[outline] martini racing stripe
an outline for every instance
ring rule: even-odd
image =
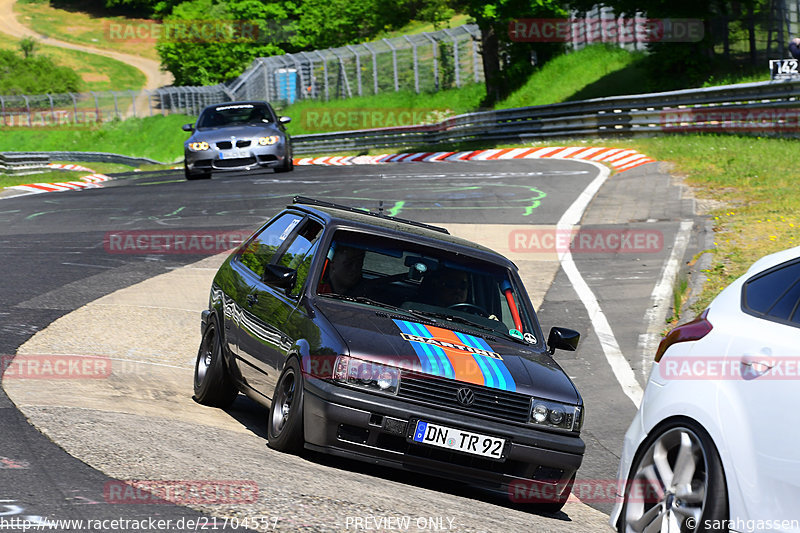
[[[410,343],[419,359],[423,372],[438,376],[507,391],[516,391],[516,385],[501,356],[492,350],[491,346],[482,338],[437,327],[425,325],[404,320],[392,319],[400,330],[404,339]]]
[[[484,375],[487,377],[486,386],[503,390],[516,391],[516,385],[510,373],[502,360],[493,357],[489,357],[479,353],[473,353],[473,357],[482,369],[490,367],[484,371]],[[475,336],[454,332],[459,339],[466,345],[482,350],[491,352],[493,350],[484,339]]]
[[[423,372],[451,379],[455,379],[455,375],[452,365],[444,352],[441,348],[423,343],[417,343],[411,342],[412,346],[420,361]],[[393,319],[403,333],[421,337],[433,337],[424,325],[403,320]]]

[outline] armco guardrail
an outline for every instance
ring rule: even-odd
[[[40,152],[4,152],[0,153],[0,158],[4,157],[8,160],[13,160],[19,162],[26,161],[30,162],[39,161],[44,161],[45,165],[50,161],[94,162],[100,162],[121,164],[133,166],[138,166],[144,164],[167,164],[149,158],[129,156],[111,153],[99,152],[50,151],[44,151]]]
[[[31,174],[41,172],[47,169],[49,158],[47,155],[33,155],[29,153],[0,153],[0,173],[13,174]]]
[[[782,80],[696,89],[605,98],[565,103],[463,114],[448,119],[436,124],[293,136],[294,153],[301,154],[407,147],[435,147],[441,144],[469,141],[528,141],[535,139],[559,137],[651,135],[655,133],[700,131],[713,132],[753,132],[774,136],[798,136],[800,129],[800,80]]]

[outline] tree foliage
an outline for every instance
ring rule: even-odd
[[[480,29],[482,45],[481,52],[488,100],[484,103],[489,105],[505,97],[526,80],[534,67],[533,56],[539,64],[563,49],[563,45],[556,43],[534,43],[514,42],[509,31],[510,23],[517,19],[540,18],[562,18],[568,16],[562,0],[498,0],[491,2],[480,0],[457,0],[456,6],[474,18]]]
[[[49,57],[42,55],[31,55],[27,57],[23,57],[12,51],[6,50],[0,50],[0,94],[6,95],[79,92],[82,87],[82,79],[70,68],[56,65]]]

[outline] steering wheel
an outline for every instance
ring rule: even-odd
[[[451,305],[448,308],[452,310],[463,311],[487,318],[491,315],[485,309],[477,305],[471,303],[464,302]]]

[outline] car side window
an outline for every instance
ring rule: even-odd
[[[784,322],[789,320],[800,325],[798,309],[800,302],[800,262],[796,262],[767,272],[749,280],[744,284],[743,307],[749,313],[767,319],[772,319]]]
[[[263,276],[265,266],[271,262],[275,254],[284,243],[295,227],[299,224],[303,217],[297,214],[287,213],[276,219],[250,240],[241,253],[240,258],[241,263],[248,267],[260,280]]]
[[[322,233],[322,225],[313,220],[308,220],[300,230],[295,238],[283,254],[277,259],[277,264],[297,270],[297,275],[295,285],[290,294],[297,297],[301,292],[309,272],[312,260],[320,237]]]

